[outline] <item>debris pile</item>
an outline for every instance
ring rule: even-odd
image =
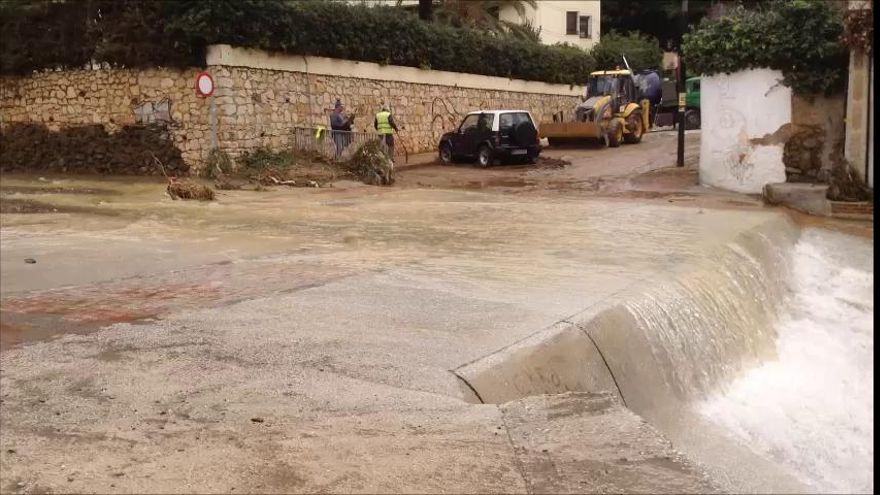
[[[173,200],[182,199],[186,200],[191,199],[203,201],[211,201],[215,199],[215,193],[211,188],[186,179],[181,179],[169,178],[169,182],[167,188],[167,192]]]
[[[14,123],[0,130],[0,172],[52,172],[130,175],[155,175],[159,173],[153,165],[152,156],[157,155],[165,165],[168,172],[174,175],[186,175],[190,170],[182,159],[180,151],[173,143],[163,127],[155,125],[124,126],[119,132],[110,134],[102,125],[87,125],[52,131],[42,124],[30,124]]]
[[[559,159],[541,156],[538,157],[537,163],[540,168],[560,169],[565,167],[571,165],[571,162],[563,158]]]
[[[390,185],[394,183],[393,170],[393,163],[386,153],[384,148],[380,141],[376,140],[367,142],[354,152],[350,159],[342,164],[345,169],[357,179],[367,184],[374,185]]]
[[[209,152],[201,172],[206,178],[221,179],[234,172],[234,164],[230,156],[224,151],[218,148],[212,148]]]
[[[873,200],[873,192],[848,164],[843,163],[832,168],[831,175],[829,179],[829,187],[827,197],[833,201],[847,201],[851,202],[868,201]]]
[[[237,174],[248,178],[252,183],[262,186],[319,187],[334,180],[337,175],[329,163],[325,160],[316,156],[295,156],[289,151],[272,151],[264,146],[253,151],[242,154],[238,159],[238,165]]]

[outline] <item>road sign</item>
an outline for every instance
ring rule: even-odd
[[[202,72],[197,75],[196,82],[196,94],[202,97],[207,97],[212,95],[214,91],[214,82],[212,76],[207,72]]]

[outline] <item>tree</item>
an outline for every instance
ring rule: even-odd
[[[474,28],[498,33],[514,31],[521,34],[526,32],[521,28],[522,24],[503,21],[499,17],[500,12],[508,8],[513,8],[525,24],[527,8],[537,9],[536,0],[441,0],[434,12],[436,21],[454,26]],[[532,26],[531,31],[535,32]]]
[[[419,0],[418,10],[419,18],[425,21],[429,21],[432,19],[433,7],[433,0]]]
[[[657,38],[661,47],[666,50],[674,50],[679,46],[681,39],[680,25],[682,0],[602,0],[601,21],[603,30],[623,32],[637,31]],[[694,26],[702,19],[722,13],[732,6],[739,5],[754,7],[761,3],[761,0],[689,0],[687,25]]]
[[[592,48],[591,55],[595,58],[598,69],[612,69],[616,66],[623,66],[622,56],[626,57],[627,61],[635,72],[645,69],[657,69],[661,68],[663,53],[656,38],[636,32],[632,32],[625,35],[612,31],[602,35],[600,42]]]

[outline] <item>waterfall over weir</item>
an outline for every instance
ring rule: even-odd
[[[873,254],[869,243],[811,229],[803,234],[794,251],[790,303],[776,325],[778,359],[770,360],[750,370],[697,405],[697,410],[764,457],[791,470],[817,491],[843,493],[873,493]]]
[[[617,394],[623,403],[665,433],[677,448],[705,467],[724,489],[735,492],[873,492],[873,262],[870,242],[819,230],[800,231],[790,220],[781,217],[740,234],[736,239],[688,262],[639,283],[600,306],[586,310],[494,354],[455,370],[485,402],[499,403],[529,395],[608,390]]]

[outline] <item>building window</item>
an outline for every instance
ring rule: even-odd
[[[579,16],[579,34],[581,38],[592,38],[592,29],[591,16]]]
[[[578,34],[578,24],[577,26],[578,18],[578,11],[568,11],[566,14],[566,35],[574,35]]]

